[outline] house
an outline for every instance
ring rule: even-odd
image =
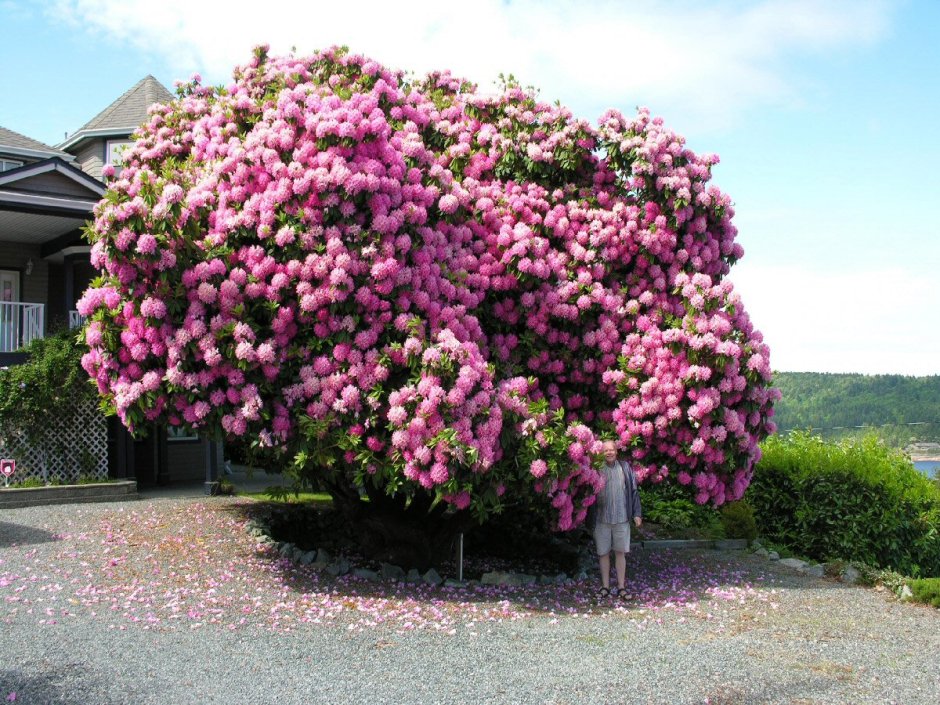
[[[83,322],[74,304],[97,273],[90,263],[90,248],[81,231],[107,186],[102,181],[102,168],[109,163],[120,169],[122,150],[130,144],[133,131],[146,120],[150,105],[174,99],[172,94],[152,76],[147,75],[55,148],[0,126],[0,365],[17,364],[26,358],[19,350],[35,339],[66,326],[77,329]],[[114,477],[134,477],[141,486],[205,478],[208,492],[217,478],[221,460],[220,447],[196,437],[169,433],[158,426],[143,440],[133,440],[113,418],[106,426],[106,439],[97,444],[100,471]]]
[[[74,156],[0,126],[0,276],[0,362],[8,364],[22,357],[11,354],[48,330],[67,323],[76,326],[81,323],[73,304],[95,274],[88,260],[90,247],[82,240],[81,229],[105,190],[104,183],[76,167]]]

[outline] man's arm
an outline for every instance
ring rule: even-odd
[[[621,461],[621,466],[624,471],[625,477],[626,500],[629,504],[628,508],[632,509],[631,513],[634,523],[638,528],[642,523],[642,510],[638,488],[638,483],[635,473],[630,465]]]
[[[642,523],[642,510],[639,492],[638,489],[638,482],[635,473],[631,466],[630,470],[631,482],[631,497],[634,521],[635,524],[638,528]]]

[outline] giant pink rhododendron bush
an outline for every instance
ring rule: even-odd
[[[481,519],[519,496],[542,498],[562,530],[581,523],[600,486],[593,464],[602,434],[614,434],[645,482],[675,481],[693,487],[699,502],[719,504],[742,496],[759,455],[758,442],[773,430],[768,351],[725,275],[740,256],[730,199],[709,182],[716,157],[697,155],[644,109],[629,118],[610,110],[595,128],[513,84],[492,95],[442,72],[417,80],[336,48],[308,57],[269,57],[262,47],[225,90],[187,83],[172,104],[154,108],[94,216],[92,261],[104,274],[78,305],[89,318],[85,368],[129,430],[163,422],[218,436],[243,437],[289,461],[289,471],[306,482],[473,510]]]

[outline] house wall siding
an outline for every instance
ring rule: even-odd
[[[46,327],[47,331],[57,330],[68,325],[68,313],[65,306],[65,274],[63,265],[50,263],[48,267],[49,275],[48,298],[46,313]]]
[[[47,304],[49,274],[47,262],[40,257],[40,246],[8,242],[0,242],[0,269],[11,269],[20,271],[20,297],[22,301],[26,302]],[[25,274],[25,266],[28,259],[32,259],[33,269],[30,275]]]
[[[62,174],[53,172],[47,172],[9,184],[6,190],[30,193],[51,193],[57,195],[75,196],[84,199],[89,198],[89,189],[85,186]]]
[[[75,153],[77,165],[85,172],[97,179],[101,180],[105,153],[105,143],[103,139],[97,139],[91,141]]]

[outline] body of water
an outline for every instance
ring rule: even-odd
[[[940,461],[932,460],[917,460],[913,462],[915,468],[928,477],[934,477],[937,472],[940,471]]]

